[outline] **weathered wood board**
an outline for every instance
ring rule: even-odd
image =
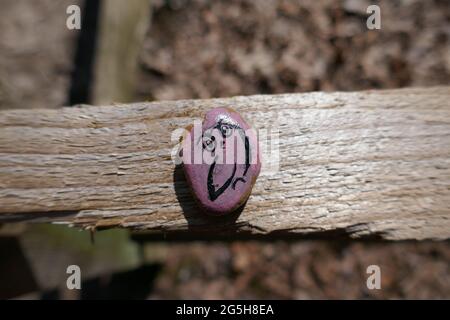
[[[339,234],[347,237],[395,240],[450,239],[450,87],[425,88],[343,93],[317,93],[254,96],[204,100],[173,101],[107,106],[84,106],[54,110],[0,110],[0,222],[23,221],[51,221],[86,228],[122,227],[172,235],[223,235],[231,238],[242,235],[326,237]],[[278,142],[278,152],[263,155],[263,168],[249,201],[241,212],[219,219],[205,217],[197,209],[186,185],[182,171],[173,164],[170,155],[176,144],[171,138],[172,132],[201,118],[205,111],[218,106],[230,106],[242,113],[257,129],[266,129],[279,136],[272,136],[272,142]],[[279,159],[279,170],[268,170]]]

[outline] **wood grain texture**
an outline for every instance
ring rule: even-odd
[[[221,235],[231,238],[241,235],[327,237],[340,234],[350,237],[394,240],[450,239],[450,87],[438,87],[349,93],[319,93],[270,95],[204,100],[171,101],[95,107],[84,106],[54,110],[12,110],[0,112],[0,222],[15,221],[51,221],[86,228],[123,227],[160,234],[196,236]],[[258,129],[279,130],[278,144],[279,170],[270,172],[267,166],[277,158],[263,153],[263,168],[249,201],[242,211],[224,218],[208,218],[198,212],[185,182],[182,171],[173,164],[170,155],[176,144],[171,138],[173,130],[187,126],[209,109],[218,106],[232,106]]]

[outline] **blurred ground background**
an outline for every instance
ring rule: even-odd
[[[260,1],[152,0],[135,61],[136,76],[123,101],[204,98],[265,93],[376,89],[450,84],[450,8],[447,0],[366,1],[362,0],[324,1],[293,1],[271,0]],[[0,226],[0,297],[59,298],[280,298],[450,298],[450,243],[356,243],[348,241],[238,242],[139,243],[131,240],[127,231],[109,231],[96,233],[94,246],[89,233],[58,226]],[[95,0],[87,2],[92,6],[80,32],[65,28],[66,8],[70,3],[85,6],[84,1],[22,0],[0,0],[0,108],[56,108],[77,103],[122,102],[114,95],[92,93],[95,81],[99,82],[103,71],[95,67],[100,63],[89,49],[99,31],[95,10]],[[82,266],[84,283],[81,294],[62,290],[66,280],[65,267],[71,263]],[[366,286],[366,267],[375,263],[382,268],[382,290],[369,291]],[[368,31],[366,27],[366,7],[372,3],[381,6],[381,30]],[[21,276],[10,277],[11,271]]]

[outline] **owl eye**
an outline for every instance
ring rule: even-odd
[[[231,136],[232,132],[232,127],[228,126],[230,125],[222,124],[220,128],[221,132],[224,137],[228,137]]]
[[[204,136],[202,140],[203,148],[210,152],[214,150],[215,148],[215,137],[213,136]]]

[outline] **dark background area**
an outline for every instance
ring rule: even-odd
[[[136,63],[138,67],[133,101],[222,97],[238,95],[337,90],[348,91],[450,84],[450,8],[447,0],[373,1],[357,0],[335,1],[255,1],[153,0],[147,29]],[[126,232],[99,232],[94,245],[90,243],[90,234],[61,227],[25,226],[1,226],[0,231],[0,297],[57,298],[270,298],[307,299],[314,298],[450,298],[450,247],[448,242],[413,242],[391,243],[353,242],[348,240],[271,242],[243,241],[215,242],[134,242]],[[97,28],[95,10],[102,10],[92,1],[86,24],[80,32],[68,30],[65,26],[67,5],[79,3],[83,7],[84,1],[22,0],[0,0],[0,108],[55,108],[76,103],[94,103],[89,93],[92,85]],[[80,264],[85,275],[81,294],[64,291],[67,264]],[[366,27],[366,7],[377,2],[381,8],[381,30],[368,31]],[[372,264],[380,265],[382,272],[382,290],[368,290],[366,268]],[[9,277],[16,271],[17,278]]]

